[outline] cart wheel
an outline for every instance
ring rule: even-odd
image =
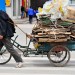
[[[11,54],[7,51],[5,47],[3,46],[1,50],[0,51],[0,65],[5,64],[10,61],[11,57]]]
[[[67,47],[60,45],[58,45],[54,47],[49,51],[48,56],[48,57],[50,61],[54,66],[59,66],[57,67],[64,66],[69,62],[70,58],[70,53],[68,48]]]

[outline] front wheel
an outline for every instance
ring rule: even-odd
[[[0,51],[0,65],[6,64],[6,63],[10,61],[11,57],[11,54],[7,51],[5,47],[3,46],[1,50]]]
[[[69,62],[70,58],[70,52],[68,48],[64,46],[60,45],[56,45],[58,46],[54,46],[50,51],[49,50],[48,57],[51,63],[55,66],[60,66],[58,67],[63,66],[64,66]]]

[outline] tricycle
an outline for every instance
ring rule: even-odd
[[[66,42],[54,42],[56,43],[52,42],[51,43],[49,42],[41,42],[37,43],[39,44],[37,48],[33,50],[32,48],[29,48],[30,43],[33,42],[34,42],[35,39],[30,39],[28,46],[23,46],[18,43],[15,41],[17,37],[16,36],[15,40],[11,39],[13,41],[12,44],[22,52],[25,57],[26,57],[30,54],[41,55],[39,54],[43,55],[47,55],[48,58],[51,63],[55,66],[64,66],[69,62],[70,58],[70,51],[75,51],[75,46],[74,48],[75,44],[75,40],[73,39],[74,40],[69,40]],[[10,61],[11,57],[11,54],[8,52],[7,51],[5,47],[3,47],[0,51],[0,64],[2,64],[0,65],[5,64]]]
[[[64,66],[69,62],[70,58],[70,51],[75,51],[75,37],[69,34],[71,34],[69,31],[70,30],[68,30],[61,26],[58,25],[56,25],[56,23],[53,25],[49,24],[51,25],[49,27],[45,28],[47,27],[43,26],[45,30],[42,30],[41,26],[42,27],[40,24],[40,31],[39,28],[35,27],[35,29],[34,27],[32,33],[33,35],[30,39],[30,40],[27,46],[24,46],[20,45],[17,41],[16,43],[16,38],[19,36],[15,36],[17,37],[13,40],[14,39],[11,39],[13,46],[14,46],[20,50],[23,54],[25,57],[29,56],[29,54],[33,54],[37,55],[41,54],[42,55],[47,55],[48,58],[52,65],[53,64],[55,66]],[[11,57],[11,54],[7,51],[5,47],[3,47],[0,51],[0,62],[1,66],[3,64],[5,64],[10,61]],[[33,49],[29,47],[31,42],[33,42],[35,49]],[[51,30],[47,30],[47,28],[48,28]],[[62,31],[60,32],[57,31],[60,31],[60,30]],[[61,29],[61,27],[62,27],[62,30]],[[68,31],[64,31],[66,30]],[[38,31],[35,31],[36,30]]]

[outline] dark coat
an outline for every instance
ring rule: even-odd
[[[25,9],[22,5],[21,7],[21,12],[24,11],[25,11]]]
[[[5,13],[4,11],[0,11],[0,35],[3,35],[4,37],[13,37],[15,32],[14,22],[11,20],[11,18],[7,15],[7,13]],[[11,23],[8,22],[11,22]],[[12,23],[12,24],[11,23]]]

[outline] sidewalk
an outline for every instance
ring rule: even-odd
[[[19,19],[13,19],[14,23],[17,24],[25,24],[29,23],[29,18],[28,17],[23,19],[17,18]],[[36,21],[35,17],[34,19],[33,17],[33,21]]]
[[[17,24],[23,24],[28,22],[28,18],[21,19],[19,18],[17,19],[13,19],[14,23]]]

